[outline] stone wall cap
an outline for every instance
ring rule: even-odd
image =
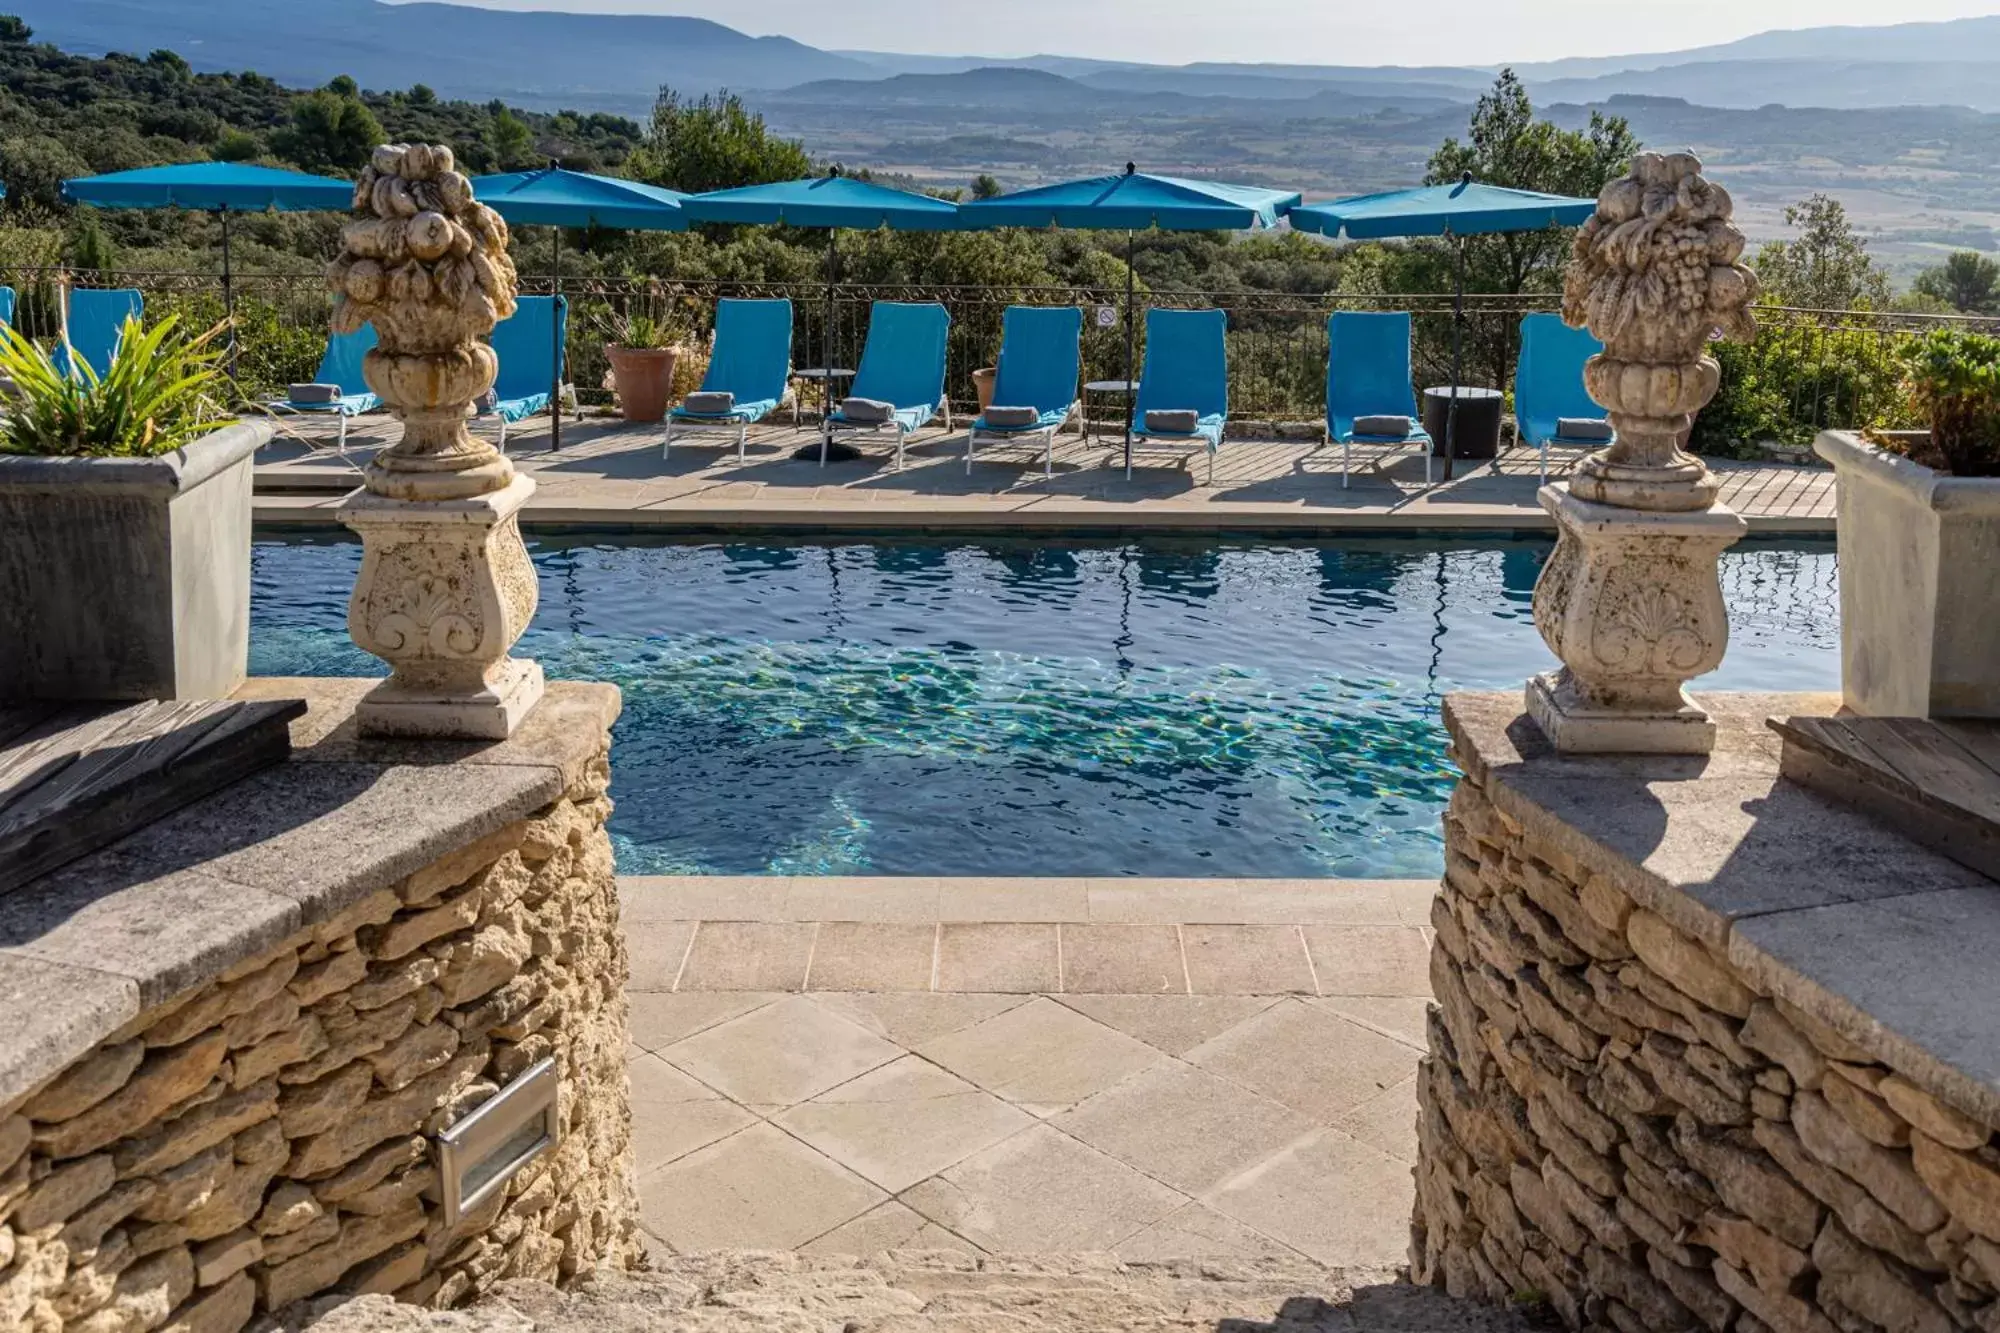
[[[250,697],[307,698],[309,712],[292,725],[306,738],[290,762],[262,770],[0,899],[0,1061],[0,1107],[57,1072],[140,1012],[181,994],[503,826],[531,815],[557,799],[602,748],[621,696],[611,685],[557,683],[511,739],[501,743],[363,742],[353,737],[352,706],[373,680],[266,680],[245,686]]]
[[[1957,477],[1942,473],[1872,443],[1854,431],[1821,431],[1812,445],[1817,455],[1834,466],[1882,479],[1910,492],[1915,499],[1937,512],[1959,512],[2000,516],[2000,477]]]
[[[1732,960],[1764,991],[1786,998],[1968,1113],[2000,1112],[2000,992],[1990,984],[1992,958],[2000,955],[2000,885],[1780,776],[1781,743],[1765,724],[1770,716],[1827,715],[1841,706],[1838,694],[1701,693],[1695,697],[1717,722],[1717,749],[1709,756],[1560,756],[1523,712],[1519,694],[1465,693],[1448,696],[1443,709],[1459,763],[1497,809],[1527,826],[1532,837],[1567,852],[1587,872],[1605,875],[1637,903]]]
[[[63,491],[67,493],[149,493],[169,495],[190,491],[267,444],[274,434],[274,424],[267,420],[246,420],[224,426],[205,435],[183,449],[154,457],[77,457],[0,455],[0,491]]]

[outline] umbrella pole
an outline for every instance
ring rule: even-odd
[[[1452,372],[1449,403],[1446,424],[1444,481],[1452,480],[1455,455],[1455,433],[1459,407],[1459,387],[1462,376],[1463,311],[1465,290],[1465,252],[1463,238],[1454,238],[1458,240],[1453,315]]]
[[[233,318],[233,281],[230,234],[230,211],[226,205],[220,209],[222,256],[222,282],[225,307],[225,320],[228,326],[227,372],[233,384],[237,375],[238,340]]]
[[[837,228],[829,227],[826,261],[826,283],[824,305],[822,368],[829,371],[834,367],[833,334],[834,301],[837,255],[836,250]],[[830,413],[831,374],[822,379],[822,424]]]
[[[1134,320],[1135,280],[1134,276],[1135,242],[1133,230],[1128,228],[1127,270],[1125,312],[1125,382],[1124,458],[1126,479],[1131,480],[1133,468],[1133,432],[1136,391],[1133,385],[1136,328]]]
[[[552,228],[554,235],[552,333],[551,440],[552,450],[559,451],[561,447],[562,386],[564,354],[564,324],[562,300],[561,226]]]
[[[791,457],[816,461],[851,461],[863,457],[858,449],[844,442],[831,439],[827,433],[831,410],[832,375],[828,372],[835,368],[834,330],[835,292],[837,269],[837,228],[829,227],[827,244],[821,364],[822,404],[820,439],[799,447]]]

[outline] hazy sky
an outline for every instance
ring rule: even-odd
[[[941,0],[480,0],[468,2],[517,9],[686,14],[709,18],[755,35],[782,34],[820,47],[1003,56],[1049,53],[1176,63],[1204,60],[1329,64],[1478,64],[1673,50],[1725,41],[1768,29],[1946,19],[1994,12],[1995,0],[1725,0],[1430,0],[1408,6],[1380,0]]]

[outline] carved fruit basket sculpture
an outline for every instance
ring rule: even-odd
[[[518,279],[507,251],[508,229],[499,215],[475,200],[469,180],[456,169],[449,148],[419,144],[379,146],[356,184],[355,212],[367,215],[343,228],[343,251],[328,269],[328,282],[336,297],[331,327],[344,334],[372,322],[379,342],[363,361],[366,382],[405,426],[403,440],[381,453],[370,469],[369,490],[412,499],[475,495],[504,486],[512,470],[498,451],[466,430],[466,407],[491,387],[498,371],[495,354],[481,339],[514,310]]]

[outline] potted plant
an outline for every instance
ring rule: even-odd
[[[0,371],[14,383],[0,431],[0,699],[138,700],[224,697],[244,681],[247,661],[250,581],[251,473],[255,451],[272,436],[270,423],[235,423],[222,410],[221,326],[190,336],[170,316],[149,327],[128,320],[116,355],[101,377],[80,362],[70,373],[14,329],[0,324]]]
[[[1994,628],[2000,617],[2000,475],[2000,338],[1960,331],[1936,331],[1915,344],[1907,359],[1905,387],[1916,415],[1930,424],[1928,434],[1821,432],[1814,449],[1836,469],[1844,699],[1853,711],[1876,716],[2000,718],[2000,650],[1995,649]]]
[[[675,364],[679,354],[678,340],[666,324],[640,312],[625,320],[617,341],[605,349],[612,367],[615,390],[624,419],[633,422],[658,422],[665,416],[673,384]]]
[[[980,414],[990,407],[997,375],[997,365],[974,369],[971,373]]]

